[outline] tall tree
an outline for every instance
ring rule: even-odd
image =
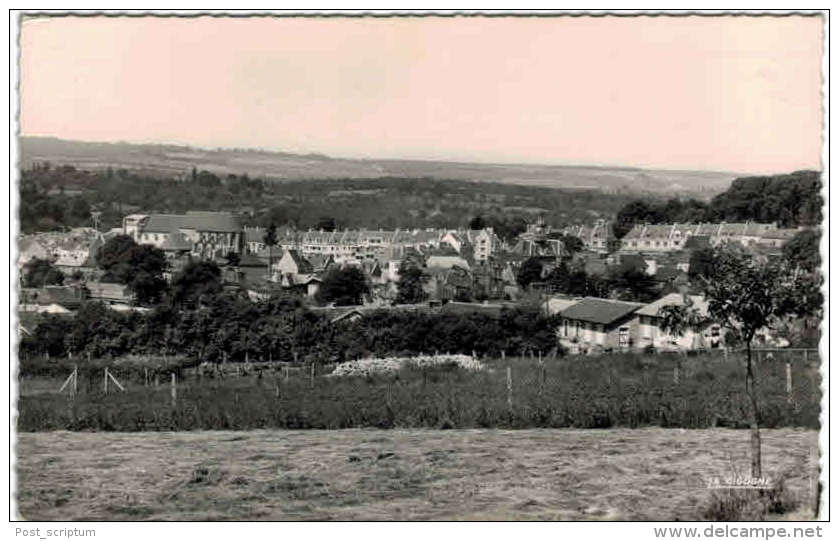
[[[540,280],[541,278],[543,267],[538,258],[532,257],[524,261],[517,275],[517,281],[522,288],[528,288],[532,283]]]
[[[317,294],[317,300],[324,303],[332,302],[338,305],[357,305],[362,304],[364,295],[369,291],[369,286],[362,270],[354,266],[349,266],[344,268],[334,268],[325,275]]]
[[[181,304],[198,305],[207,302],[222,292],[221,270],[213,261],[190,261],[175,276],[172,281],[172,296],[174,303]]]
[[[399,274],[399,279],[397,285],[397,293],[396,302],[402,304],[409,304],[421,302],[427,299],[427,295],[423,287],[428,277],[418,266],[411,264],[407,259],[400,265]]]
[[[809,272],[813,272],[819,269],[821,265],[821,257],[819,248],[820,240],[820,233],[816,230],[805,230],[798,233],[784,245],[782,252],[785,259],[793,266],[798,266]]]
[[[691,278],[695,278],[703,276],[708,276],[713,272],[715,253],[713,248],[707,247],[709,248],[702,248],[692,251],[690,255],[688,273]]]
[[[64,282],[64,274],[58,269],[52,265],[52,262],[46,259],[33,258],[23,266],[23,279],[24,287],[41,287],[49,285],[62,285]]]
[[[139,304],[152,304],[160,299],[166,287],[166,283],[162,275],[168,265],[163,251],[153,246],[136,244],[131,237],[124,235],[118,235],[108,240],[100,250],[98,256],[99,265],[105,272],[101,281],[125,284],[136,296]]]
[[[268,270],[269,278],[272,273],[272,265],[273,247],[277,245],[278,241],[277,234],[277,229],[276,225],[273,221],[267,229],[263,237],[263,241],[269,250]]]

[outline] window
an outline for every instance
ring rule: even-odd
[[[620,347],[629,347],[629,327],[620,327],[618,335],[618,343]]]

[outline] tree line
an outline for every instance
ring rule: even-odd
[[[191,210],[244,212],[248,226],[288,225],[301,229],[372,229],[469,227],[470,218],[480,214],[504,239],[512,239],[539,213],[552,222],[585,222],[592,212],[606,216],[613,215],[628,199],[627,195],[604,194],[597,191],[571,191],[539,187],[428,178],[320,179],[278,181],[233,174],[221,175],[193,168],[189,173],[168,178],[140,171],[116,170],[92,171],[43,163],[23,170],[20,185],[21,202],[20,206],[21,232],[26,233],[92,225],[91,211],[101,212],[99,223],[102,229],[120,226],[123,215],[135,212],[181,213]]]
[[[204,297],[200,305],[189,310],[159,303],[147,312],[119,313],[98,302],[85,302],[73,318],[46,315],[31,334],[23,337],[19,348],[23,354],[57,357],[118,357],[131,354],[146,355],[179,355],[210,362],[271,360],[293,362],[336,362],[371,355],[419,354],[440,351],[499,355],[502,350],[511,354],[538,350],[546,353],[555,347],[552,322],[535,307],[504,309],[498,317],[482,314],[450,314],[438,312],[411,313],[385,309],[372,312],[357,322],[330,322],[330,315],[308,309],[299,298],[278,291],[265,301],[254,302],[242,295],[229,292]]]
[[[799,171],[790,174],[736,178],[727,191],[716,196],[708,203],[692,199],[684,201],[677,199],[655,202],[636,200],[625,205],[618,211],[614,225],[614,233],[619,239],[630,231],[634,225],[642,223],[654,224],[682,222],[746,222],[777,223],[780,227],[817,226],[821,224],[823,200],[820,193],[821,189],[820,173],[815,171]]]

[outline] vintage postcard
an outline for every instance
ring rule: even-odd
[[[41,522],[114,521],[773,521],[772,536],[808,536],[776,521],[826,520],[825,378],[826,238],[826,12],[748,13],[272,13],[17,13],[13,203],[13,452],[12,519]],[[739,536],[712,530],[648,529],[647,537]],[[97,530],[78,527],[52,536],[94,536]]]

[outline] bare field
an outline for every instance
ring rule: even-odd
[[[550,429],[508,430],[384,430],[100,433],[54,432],[18,434],[16,499],[20,518],[32,520],[673,520],[699,519],[711,493],[705,486],[709,478],[748,473],[748,431],[723,429],[692,430],[649,428],[594,430]],[[765,476],[783,477],[801,505],[790,519],[811,519],[819,433],[812,429],[763,430]]]

